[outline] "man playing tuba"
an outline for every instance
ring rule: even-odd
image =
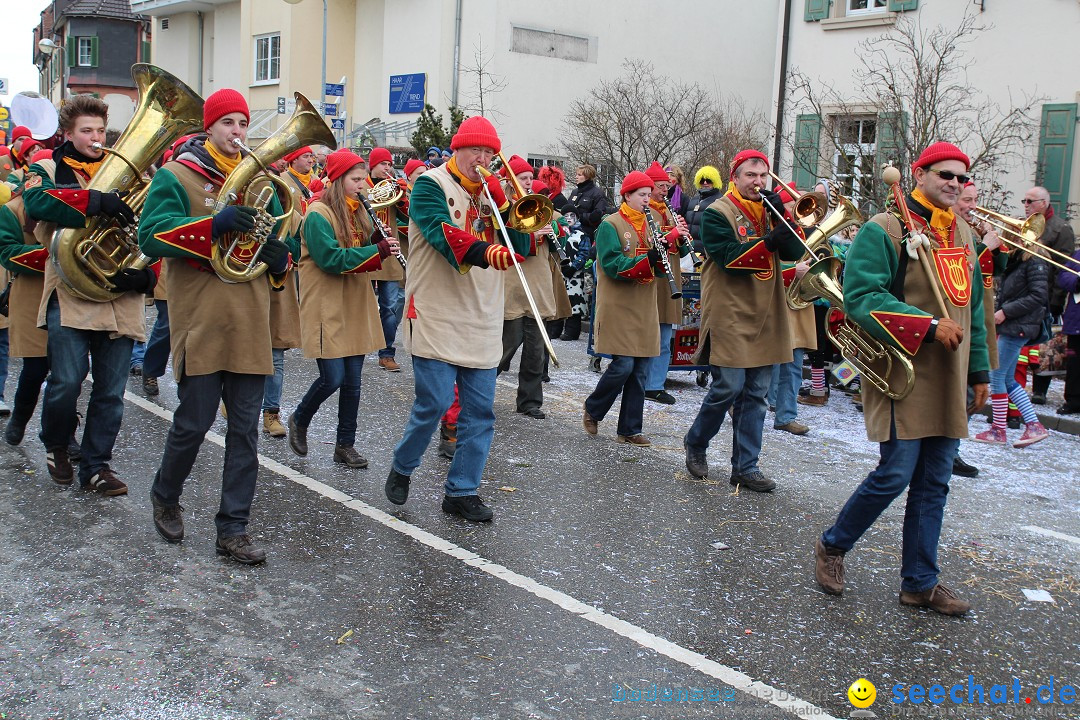
[[[204,101],[204,134],[190,138],[154,176],[139,229],[140,246],[146,254],[164,258],[168,273],[171,346],[180,399],[151,492],[156,530],[167,542],[179,542],[185,537],[180,496],[205,435],[216,418],[219,401],[225,401],[228,425],[220,507],[215,519],[218,552],[246,565],[264,562],[267,553],[254,545],[246,531],[258,472],[257,447],[259,415],[266,376],[273,373],[269,314],[271,286],[281,289],[290,265],[287,245],[275,237],[268,238],[258,258],[267,265],[269,280],[259,277],[249,282],[224,283],[209,264],[216,240],[229,233],[248,233],[256,227],[256,210],[246,205],[230,205],[211,216],[222,185],[242,160],[234,140],[245,141],[250,116],[245,98],[233,89],[221,89]]]

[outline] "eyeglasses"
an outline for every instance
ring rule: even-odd
[[[943,180],[947,182],[956,179],[959,184],[964,185],[970,180],[970,176],[966,175],[959,175],[949,171],[928,169],[928,171],[936,174]]]
[[[1021,201],[1024,205],[1027,205],[1046,201],[1043,199],[1028,199],[1026,198]]]

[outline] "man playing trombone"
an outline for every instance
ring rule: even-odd
[[[817,582],[827,594],[840,595],[844,589],[844,556],[895,498],[908,491],[903,533],[899,603],[951,615],[965,614],[971,606],[938,580],[937,551],[949,482],[958,444],[968,434],[968,385],[974,387],[974,410],[982,407],[988,399],[988,361],[982,305],[982,277],[970,226],[953,213],[971,161],[957,146],[940,141],[927,148],[912,166],[916,187],[908,196],[899,190],[899,170],[887,168],[886,183],[892,185],[899,215],[880,213],[862,226],[848,253],[844,281],[844,304],[850,320],[881,342],[890,344],[910,357],[914,368],[915,385],[903,399],[892,399],[868,381],[862,384],[867,438],[880,444],[881,460],[850,497],[833,525],[820,536],[815,548]]]
[[[486,171],[502,144],[491,122],[479,115],[464,120],[452,140],[453,155],[447,162],[417,177],[410,200],[410,276],[406,291],[404,318],[411,344],[416,396],[401,441],[397,444],[385,489],[389,501],[400,506],[407,501],[411,475],[416,470],[440,419],[454,400],[454,384],[458,386],[461,411],[458,421],[456,450],[445,483],[443,510],[474,522],[490,521],[494,515],[477,493],[494,434],[494,400],[496,371],[502,352],[504,277],[501,272],[520,261],[529,248],[529,235],[512,231],[506,233],[515,248],[498,243],[499,224],[504,224],[510,206],[497,178]]]

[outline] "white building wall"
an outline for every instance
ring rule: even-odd
[[[151,57],[154,63],[166,70],[197,91],[199,66],[198,47],[198,20],[195,13],[187,12],[156,17],[153,24]],[[168,17],[169,29],[161,29],[161,19]]]

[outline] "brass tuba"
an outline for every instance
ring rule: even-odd
[[[202,125],[203,100],[185,84],[163,69],[144,63],[133,64],[131,73],[139,91],[139,101],[133,117],[113,148],[100,147],[107,155],[86,189],[122,193],[136,216],[136,221],[124,228],[111,218],[91,217],[85,228],[63,228],[54,232],[50,245],[50,257],[64,288],[72,295],[92,302],[108,302],[120,296],[109,279],[125,269],[142,269],[152,260],[139,250],[137,233],[138,219],[149,188],[149,181],[143,177],[146,170],[182,135],[199,130]]]
[[[395,205],[400,201],[404,194],[404,190],[399,183],[392,179],[387,178],[375,183],[368,191],[367,198],[373,210],[377,210]]]
[[[805,244],[814,258],[822,250],[831,236],[851,225],[864,223],[864,217],[851,201],[840,195],[840,202],[837,208],[807,236]],[[800,280],[796,278],[787,289],[787,301],[790,308],[794,310],[800,310],[808,306],[809,302],[802,299],[798,287]]]
[[[262,275],[268,267],[257,259],[275,225],[289,217],[294,210],[290,188],[279,176],[269,170],[269,166],[294,150],[307,145],[321,144],[335,149],[336,143],[332,132],[314,106],[301,93],[295,93],[296,109],[290,119],[254,150],[237,140],[233,140],[245,156],[224,182],[213,210],[214,216],[229,205],[246,204],[258,210],[255,229],[248,233],[228,233],[214,240],[211,250],[211,265],[221,280],[232,283],[248,282]],[[274,185],[282,188],[288,203],[281,215],[273,216],[267,210],[275,195]],[[262,176],[269,181],[250,202],[248,197],[253,185]]]

